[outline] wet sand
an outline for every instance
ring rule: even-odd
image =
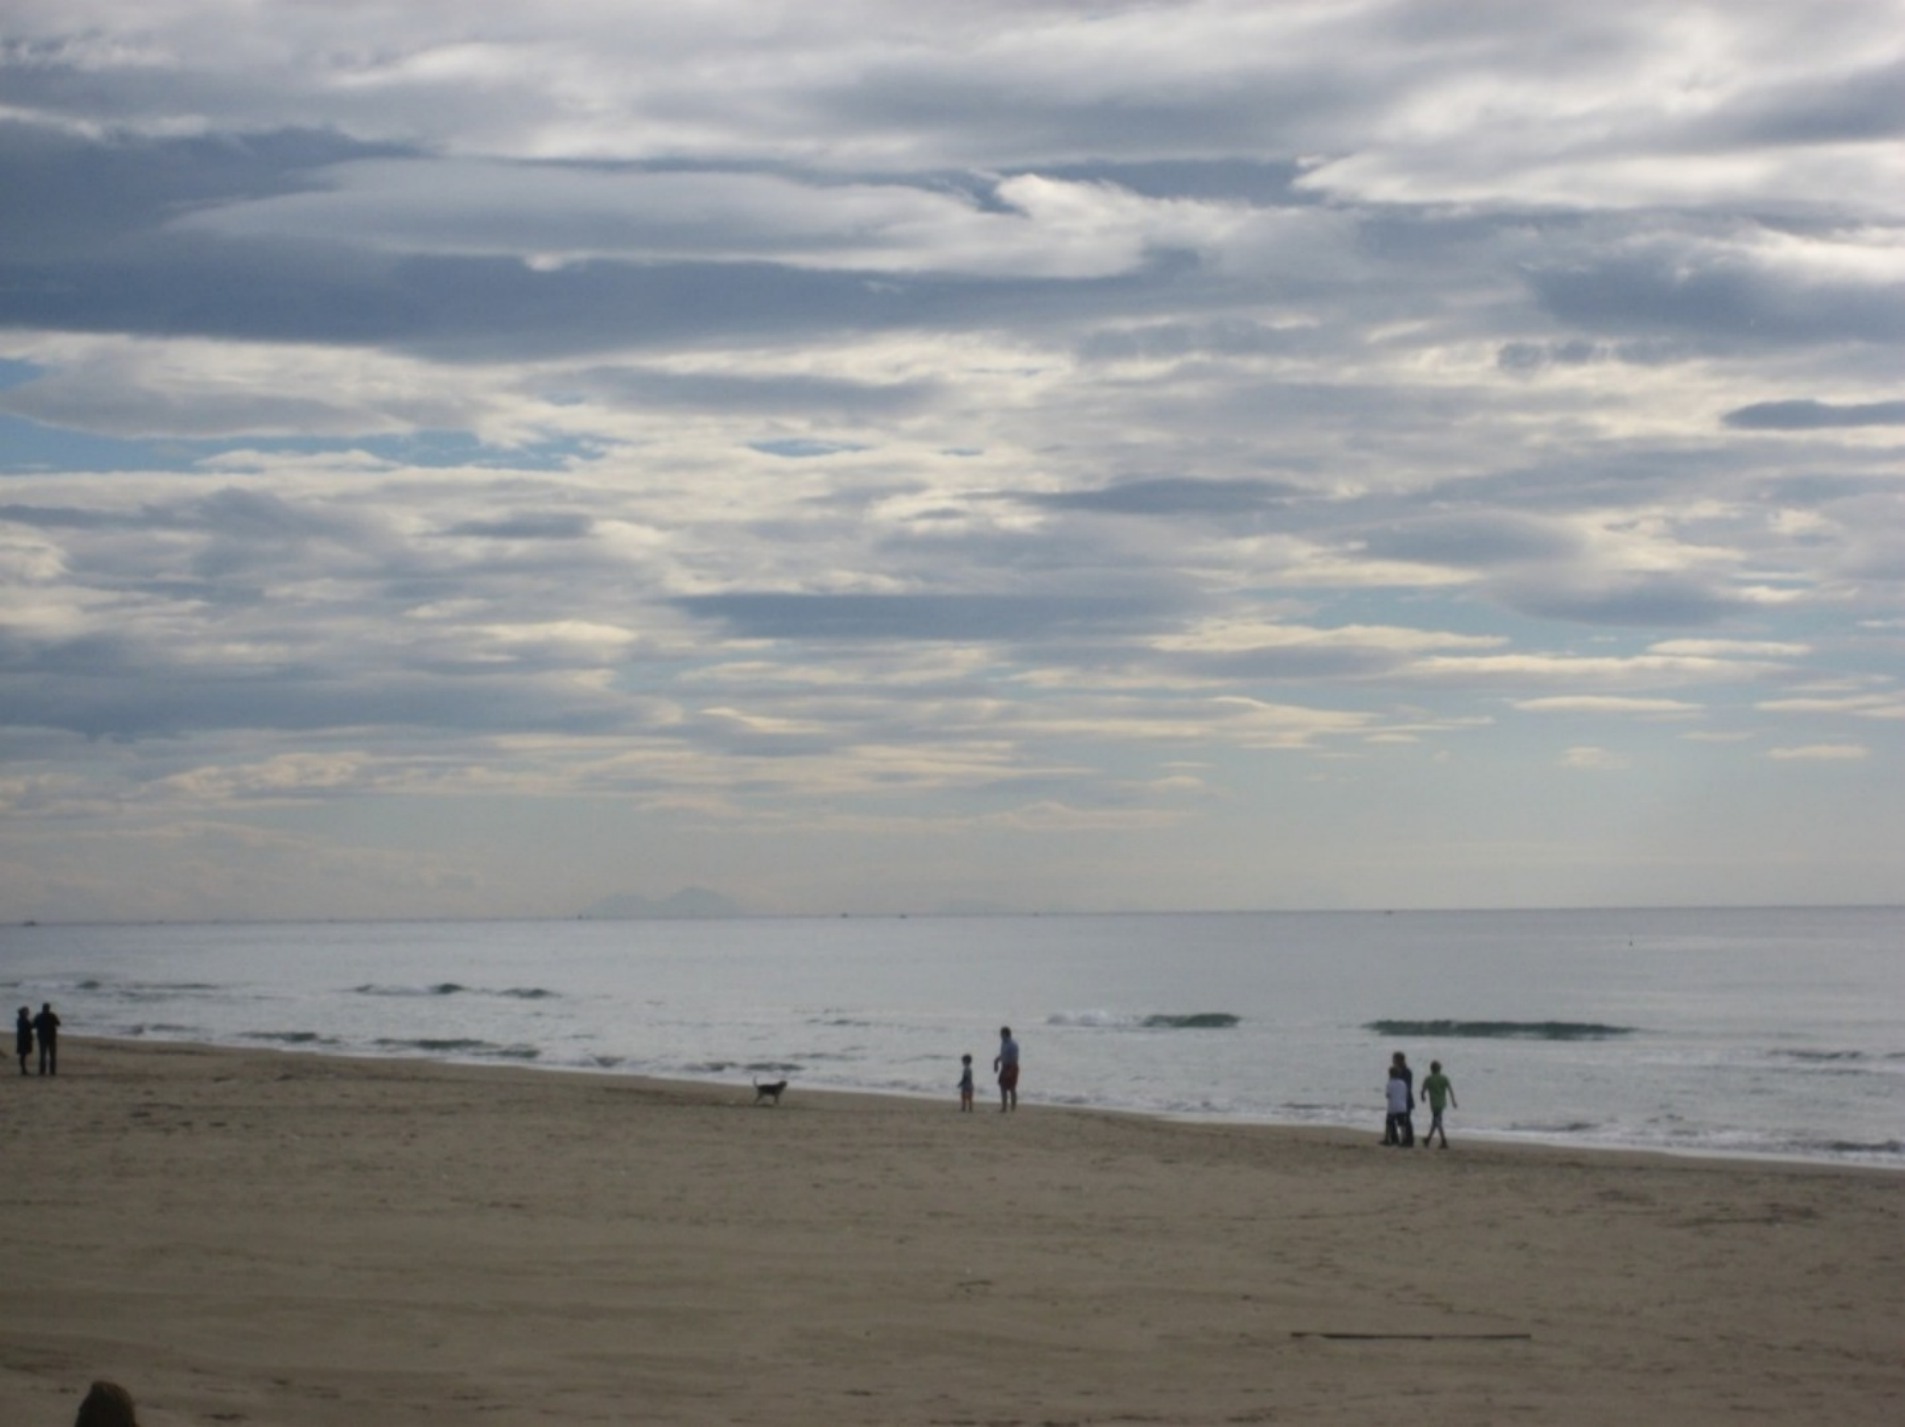
[[[0,1104],[0,1213],[7,1309],[0,1332],[0,1424],[67,1426],[93,1377],[126,1384],[147,1427],[223,1423],[300,1427],[629,1423],[897,1424],[1288,1423],[1323,1424],[1891,1423],[1905,1420],[1905,1177],[1881,1171],[1576,1152],[1463,1142],[1447,1152],[1380,1148],[1378,1115],[1367,1134],[1185,1124],[1035,1105],[1035,1078],[1017,1115],[934,1102],[819,1093],[794,1084],[781,1107],[755,1107],[748,1087],[67,1039],[58,1080],[7,1078]]]

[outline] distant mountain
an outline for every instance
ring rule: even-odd
[[[722,918],[746,915],[744,909],[722,894],[704,888],[690,887],[658,900],[634,894],[623,894],[607,897],[583,909],[578,916],[585,920]]]

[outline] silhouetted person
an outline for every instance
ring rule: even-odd
[[[1429,1075],[1425,1078],[1418,1103],[1425,1100],[1431,1105],[1432,1119],[1429,1130],[1423,1141],[1423,1148],[1433,1143],[1437,1134],[1441,1134],[1441,1147],[1446,1150],[1448,1145],[1444,1120],[1445,1108],[1459,1108],[1455,1099],[1451,1080],[1443,1071],[1440,1061],[1432,1061]]]
[[[44,1003],[39,1014],[33,1018],[32,1027],[37,1036],[39,1055],[39,1073],[43,1076],[57,1074],[57,1044],[60,1019],[52,1009],[50,1003]]]
[[[997,1074],[1001,1097],[1001,1111],[1016,1110],[1020,1063],[1020,1050],[1009,1026],[1000,1028],[1000,1050],[993,1063]]]
[[[1390,1075],[1394,1078],[1399,1078],[1404,1082],[1405,1092],[1402,1122],[1400,1126],[1402,1145],[1412,1147],[1415,1142],[1413,1115],[1415,1096],[1413,1071],[1408,1065],[1404,1054],[1398,1051],[1393,1054]]]
[[[16,1050],[20,1071],[23,1076],[28,1074],[27,1060],[33,1053],[35,1035],[29,1007],[19,1007],[16,1020]]]
[[[138,1427],[132,1398],[124,1388],[114,1383],[101,1380],[93,1383],[78,1412],[74,1427]]]

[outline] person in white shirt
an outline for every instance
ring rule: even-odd
[[[1405,1147],[1413,1142],[1410,1127],[1412,1099],[1410,1082],[1393,1066],[1387,1085],[1387,1112],[1383,1144]]]
[[[1016,1110],[1020,1062],[1020,1051],[1009,1026],[1001,1027],[999,1052],[992,1064],[998,1076],[1001,1098],[1001,1112]]]

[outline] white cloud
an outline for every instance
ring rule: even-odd
[[[324,172],[325,188],[200,210],[176,220],[179,230],[245,239],[286,239],[366,246],[395,253],[517,257],[542,272],[592,260],[774,262],[801,268],[891,274],[920,273],[1084,279],[1127,273],[1160,249],[1198,251],[1253,268],[1290,249],[1299,258],[1327,257],[1344,235],[1340,221],[1326,214],[1254,212],[1245,205],[1145,198],[1115,184],[1019,175],[998,182],[989,208],[964,195],[906,183],[807,183],[770,173],[625,171],[438,159],[343,162]]]
[[[1413,663],[1409,672],[1427,679],[1460,681],[1477,685],[1503,684],[1520,687],[1593,684],[1612,689],[1683,687],[1707,683],[1748,682],[1769,672],[1767,665],[1697,656],[1648,654],[1623,657],[1532,652],[1491,655],[1434,655]],[[1591,697],[1584,695],[1548,695],[1552,697]]]
[[[1905,719],[1905,694],[1886,692],[1849,694],[1841,696],[1801,697],[1766,700],[1755,705],[1762,711],[1795,714],[1833,714],[1872,719]]]
[[[1583,745],[1571,747],[1565,751],[1560,760],[1560,766],[1571,769],[1598,771],[1611,771],[1624,769],[1629,766],[1629,760],[1624,756],[1596,746]]]
[[[1670,657],[1713,658],[1717,659],[1744,658],[1756,661],[1800,659],[1812,653],[1812,646],[1807,643],[1728,639],[1675,639],[1656,642],[1650,645],[1651,652]]]
[[[302,344],[39,333],[11,335],[7,355],[47,368],[32,380],[0,392],[0,409],[40,422],[125,438],[156,436],[195,440],[241,437],[358,438],[411,434],[421,430],[468,430],[500,445],[533,440],[563,420],[559,411],[513,391],[522,373],[460,371],[393,354]]]
[[[1153,641],[1158,650],[1182,652],[1231,653],[1283,649],[1340,648],[1377,650],[1389,653],[1411,654],[1434,649],[1495,649],[1504,642],[1499,636],[1466,634],[1401,627],[1352,625],[1324,628],[1284,624],[1247,618],[1231,617],[1206,621]]]
[[[1576,696],[1554,696],[1514,701],[1513,708],[1526,712],[1581,714],[1628,714],[1658,717],[1693,717],[1701,712],[1701,705],[1672,699],[1627,697],[1604,695],[1580,695]]]

